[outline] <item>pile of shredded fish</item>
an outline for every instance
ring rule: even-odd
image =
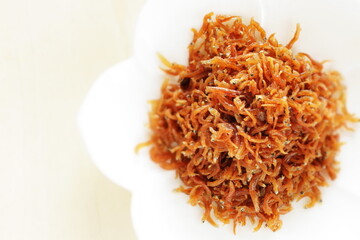
[[[174,170],[183,183],[179,190],[189,195],[189,202],[204,209],[203,220],[217,226],[216,219],[224,223],[234,223],[234,232],[237,224],[245,225],[247,221],[252,222],[256,231],[264,224],[274,232],[282,226],[280,216],[292,210],[291,202],[305,197],[309,199],[305,207],[311,207],[322,198],[319,187],[326,186],[329,179],[335,179],[338,171],[338,164],[335,158],[340,146],[338,130],[343,127],[348,128],[347,123],[358,121],[355,117],[349,114],[345,105],[345,93],[340,74],[335,71],[323,72],[323,63],[318,62],[305,53],[294,54],[291,49],[299,36],[301,27],[297,26],[294,36],[287,45],[279,44],[274,34],[267,36],[263,28],[253,19],[246,25],[239,16],[214,15],[210,13],[204,17],[202,27],[198,30],[193,29],[193,39],[188,48],[189,57],[187,66],[168,62],[164,57],[160,57],[165,67],[164,71],[173,76],[163,82],[160,99],[152,101],[152,110],[150,114],[151,144],[150,155],[152,160],[166,170]]]

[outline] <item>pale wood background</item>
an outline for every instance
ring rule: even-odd
[[[92,240],[105,239],[136,239],[130,220],[130,193],[109,181],[98,171],[89,158],[81,139],[76,124],[76,117],[80,106],[89,88],[103,70],[131,55],[133,29],[135,20],[145,0],[0,0],[0,186],[0,239],[8,240],[19,239],[53,240],[88,239]]]

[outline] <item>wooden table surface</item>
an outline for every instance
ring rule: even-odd
[[[106,179],[93,164],[87,153],[76,125],[77,113],[87,92],[100,73],[112,65],[131,55],[133,29],[136,18],[145,0],[19,0],[15,1],[0,0],[0,195],[0,239],[9,240],[18,239],[85,240],[112,239],[136,239],[130,220],[130,193]]]

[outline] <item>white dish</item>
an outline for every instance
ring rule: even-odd
[[[251,225],[237,228],[238,235],[234,236],[229,224],[215,229],[210,224],[201,222],[202,210],[187,203],[188,196],[172,191],[181,184],[172,171],[165,171],[151,161],[146,150],[142,150],[137,156],[133,148],[139,143],[147,140],[149,131],[146,126],[149,107],[147,100],[158,98],[160,86],[165,76],[159,69],[160,64],[155,53],[160,52],[171,61],[186,64],[187,56],[187,46],[193,36],[189,28],[201,26],[203,15],[212,11],[218,14],[240,15],[247,21],[253,16],[264,27],[268,34],[275,32],[280,43],[287,43],[294,33],[296,24],[300,22],[302,29],[299,41],[295,44],[294,51],[307,52],[317,60],[332,59],[327,68],[339,70],[343,75],[347,86],[348,106],[350,111],[360,117],[360,1],[334,1],[320,0],[316,1],[244,0],[196,0],[171,1],[167,0],[149,0],[145,5],[139,19],[136,31],[134,56],[127,60],[116,65],[105,72],[95,83],[83,104],[79,118],[79,124],[89,152],[95,163],[106,176],[132,192],[132,217],[138,239],[195,239],[199,240],[226,239],[341,239],[360,239],[360,232],[357,228],[360,214],[360,160],[360,126],[355,133],[344,133],[342,139],[347,142],[338,158],[341,162],[341,171],[337,179],[330,183],[330,187],[322,189],[323,203],[305,211],[302,207],[303,201],[294,205],[294,210],[282,217],[283,225],[281,229],[274,233],[265,228],[253,233]]]

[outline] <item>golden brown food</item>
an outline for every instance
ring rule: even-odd
[[[210,13],[204,17],[203,24],[199,31],[193,29],[194,37],[189,46],[189,58],[187,66],[171,63],[164,58],[161,59],[166,66],[165,72],[176,77],[178,81],[166,80],[162,86],[160,99],[153,101],[150,115],[151,141],[150,158],[164,169],[174,170],[183,183],[179,190],[189,195],[190,204],[201,206],[204,210],[203,219],[215,225],[214,217],[225,223],[233,222],[235,228],[237,224],[245,225],[248,218],[255,225],[255,230],[259,229],[264,222],[274,232],[281,227],[280,215],[291,211],[291,202],[305,197],[310,198],[305,207],[310,207],[320,200],[321,195],[319,187],[327,185],[327,179],[335,179],[338,169],[335,158],[340,146],[338,130],[357,119],[347,112],[345,104],[345,94],[340,75],[337,71],[324,72],[322,63],[316,61],[304,53],[293,54],[291,48],[299,36],[299,25],[292,40],[285,46],[278,43],[274,35],[267,36],[265,32],[257,22],[252,19],[248,25],[243,23],[241,17],[217,15]]]

